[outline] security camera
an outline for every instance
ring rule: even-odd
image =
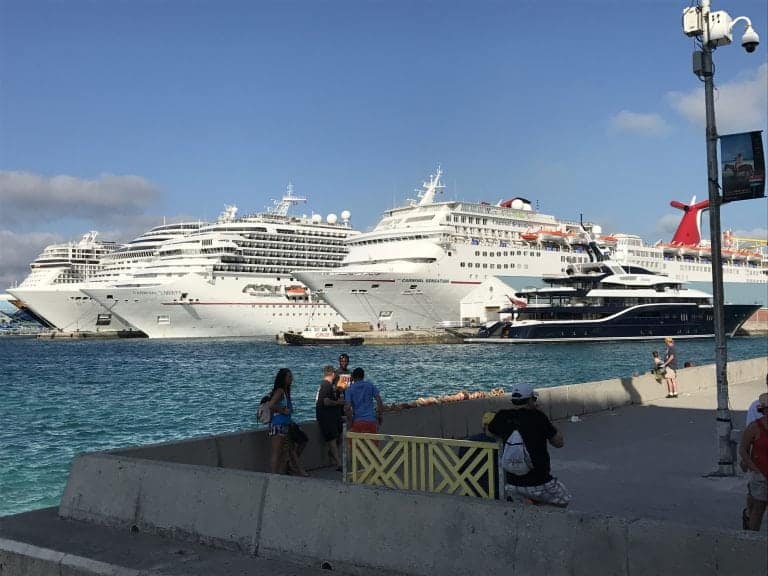
[[[756,49],[759,44],[759,37],[758,35],[751,26],[748,26],[742,38],[741,44],[748,53],[753,53]]]

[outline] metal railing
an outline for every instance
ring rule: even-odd
[[[498,470],[497,461],[498,447],[496,443],[422,437],[347,432],[344,444],[344,478],[347,482],[406,490],[469,496],[491,499],[498,498]]]

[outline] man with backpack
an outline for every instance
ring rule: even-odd
[[[551,475],[548,444],[560,449],[564,444],[562,433],[557,430],[546,415],[537,408],[536,403],[537,398],[531,386],[527,385],[516,385],[511,394],[512,408],[499,411],[488,426],[489,432],[505,441],[502,463],[506,472],[506,482],[515,493],[531,500],[536,504],[546,504],[561,507],[567,506],[571,499],[571,494],[563,484]]]

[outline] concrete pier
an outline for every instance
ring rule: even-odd
[[[575,494],[570,509],[561,510],[342,484],[327,470],[314,423],[305,425],[312,441],[305,454],[305,465],[315,469],[313,478],[292,478],[262,473],[268,462],[268,444],[263,432],[253,431],[77,457],[57,517],[49,510],[0,519],[0,574],[183,574],[219,574],[272,572],[267,566],[230,569],[235,564],[206,564],[206,551],[232,563],[275,559],[297,570],[315,570],[324,559],[340,573],[413,574],[614,574],[628,576],[652,574],[759,574],[768,567],[766,531],[756,534],[739,531],[745,490],[743,478],[704,478],[716,465],[714,366],[679,370],[680,399],[665,399],[666,390],[649,375],[540,390],[541,405],[565,432],[566,448],[552,451],[554,471]],[[384,433],[459,438],[478,431],[481,412],[509,405],[503,397],[424,407],[385,415]],[[768,358],[730,363],[731,403],[738,427],[746,407],[764,389]],[[149,548],[135,548],[135,535],[145,539]],[[75,542],[96,538],[90,550]],[[173,553],[174,546],[191,552]],[[159,560],[150,566],[146,555]]]

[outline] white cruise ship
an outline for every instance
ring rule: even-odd
[[[115,317],[98,303],[80,291],[83,287],[115,282],[154,257],[160,244],[172,238],[185,235],[199,228],[202,223],[187,223],[165,224],[151,229],[130,242],[121,246],[113,242],[103,242],[96,240],[97,232],[86,234],[80,242],[74,243],[51,245],[30,265],[31,274],[17,287],[7,291],[21,301],[37,315],[60,331],[69,332],[134,332],[135,328]]]
[[[460,300],[489,277],[497,276],[516,289],[542,285],[543,275],[562,274],[568,265],[587,261],[586,242],[579,223],[566,221],[534,211],[529,201],[518,197],[495,205],[457,201],[437,202],[434,197],[443,189],[440,169],[423,186],[418,199],[403,207],[387,210],[375,228],[348,241],[349,253],[341,267],[331,271],[296,271],[296,277],[319,294],[349,321],[362,321],[391,328],[434,327],[438,322],[460,321]],[[667,245],[648,246],[637,236],[627,235],[603,236],[600,242],[614,252],[613,258],[622,263],[636,264],[711,292],[711,267],[706,246],[700,246],[698,210],[705,209],[705,203],[687,207],[676,238],[687,237]],[[765,255],[757,251],[723,250],[726,300],[741,303],[765,303],[768,278]],[[602,231],[599,226],[587,224],[585,228],[598,237]]]
[[[224,337],[272,337],[282,332],[303,330],[308,324],[340,325],[343,320],[330,306],[314,297],[292,274],[293,270],[326,270],[340,265],[347,252],[345,241],[359,234],[349,226],[350,212],[341,212],[341,220],[331,213],[324,221],[318,214],[311,217],[292,217],[288,213],[291,206],[306,200],[294,196],[290,184],[288,192],[272,211],[236,218],[236,207],[229,207],[216,222],[184,238],[165,243],[153,262],[114,287],[84,288],[83,293],[97,300],[115,316],[136,327],[152,338]]]

